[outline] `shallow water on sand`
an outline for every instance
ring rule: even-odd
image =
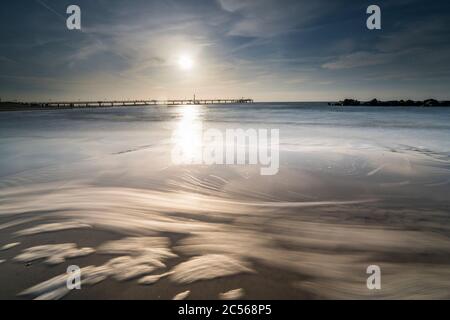
[[[170,295],[189,290],[192,297],[216,299],[232,289],[244,298],[450,298],[450,241],[449,194],[450,110],[442,108],[332,108],[320,103],[266,104],[213,106],[136,107],[0,113],[0,247],[6,246],[0,255],[0,283],[4,289],[0,296],[49,299],[81,295],[67,292],[63,270],[70,264],[80,263],[87,297],[123,297],[120,292],[95,290],[108,281],[123,283],[138,292],[141,285],[157,288],[153,296],[137,296],[143,298],[167,298],[165,287],[174,288]],[[193,148],[198,123],[205,129],[280,129],[280,169],[276,176],[261,176],[258,166],[172,165],[173,131],[183,129],[183,147]],[[372,291],[366,287],[368,265],[379,265],[382,273],[382,290]],[[30,274],[37,269],[22,267],[32,260],[35,265],[47,264],[38,280]],[[243,287],[229,287],[237,278]],[[219,287],[216,291],[207,289],[212,282]],[[77,236],[89,234],[89,243]],[[255,294],[255,287],[266,294]],[[17,277],[31,279],[25,283]]]

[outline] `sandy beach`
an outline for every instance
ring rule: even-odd
[[[189,290],[186,299],[217,299],[230,296],[243,299],[449,298],[449,214],[448,110],[431,111],[418,108],[382,111],[350,108],[338,111],[315,104],[256,104],[251,106],[188,106],[168,108],[148,107],[3,113],[1,118],[0,245],[0,299],[170,299]],[[174,146],[173,132],[180,128],[191,138],[199,122],[204,128],[253,127],[280,128],[280,169],[275,176],[262,176],[258,166],[240,165],[170,165],[170,151]],[[383,291],[370,291],[366,286],[368,265],[380,265],[383,273]],[[80,266],[83,280],[81,290],[67,290],[66,285],[66,268],[71,265]]]

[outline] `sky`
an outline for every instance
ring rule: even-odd
[[[415,0],[327,0],[85,0],[8,0],[0,4],[0,99],[5,100],[33,101],[127,99],[175,99],[192,98],[194,92],[198,98],[231,98],[246,97],[261,101],[333,101],[349,98],[367,100],[372,98],[387,99],[450,99],[450,0],[419,1]],[[382,30],[370,30],[366,28],[367,6],[377,4],[381,9]],[[81,30],[68,30],[66,8],[74,3],[81,8]]]

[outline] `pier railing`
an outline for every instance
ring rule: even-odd
[[[27,103],[27,105],[42,107],[81,107],[100,107],[123,106],[137,106],[160,105],[166,105],[170,106],[179,105],[199,105],[222,104],[241,104],[254,103],[253,99],[242,98],[240,99],[186,99],[162,100],[113,100],[109,101],[105,100],[101,101],[67,101],[45,102],[37,102]]]

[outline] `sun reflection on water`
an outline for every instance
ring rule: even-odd
[[[202,156],[202,133],[203,121],[199,106],[190,105],[188,106],[183,106],[179,108],[178,113],[180,115],[180,119],[176,126],[172,139],[174,145],[172,155],[173,162],[177,164],[189,164],[199,162]]]

